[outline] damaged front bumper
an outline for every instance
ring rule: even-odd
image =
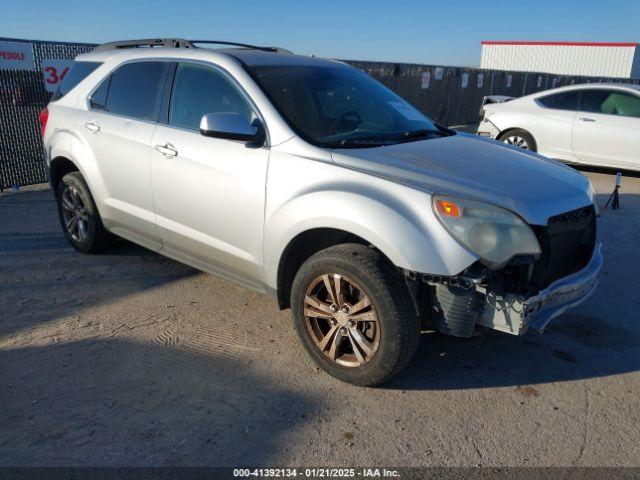
[[[476,134],[483,137],[492,139],[496,139],[500,133],[500,131],[492,122],[487,119],[483,119],[480,123],[477,130]]]
[[[486,303],[476,323],[486,327],[517,335],[523,334],[529,327],[541,330],[545,328],[550,321],[562,314],[568,309],[578,305],[587,299],[596,289],[598,282],[598,274],[602,265],[601,243],[596,243],[590,262],[583,269],[575,273],[557,280],[535,295],[525,299],[520,296],[509,294],[501,296],[485,290],[480,286],[476,287],[478,291],[486,296]]]

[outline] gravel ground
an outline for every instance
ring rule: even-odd
[[[181,465],[222,466],[266,465],[387,466],[640,466],[640,344],[638,283],[640,212],[640,178],[624,179],[620,211],[602,211],[599,234],[606,260],[599,289],[589,301],[553,323],[543,335],[533,331],[521,338],[495,333],[467,340],[426,333],[415,359],[405,371],[384,388],[364,389],[341,383],[320,372],[306,359],[292,328],[288,311],[280,312],[273,301],[221,279],[197,271],[123,241],[103,255],[82,255],[72,250],[60,231],[51,192],[38,189],[0,197],[0,465],[44,466],[170,466]],[[591,173],[603,206],[613,181],[611,175]]]

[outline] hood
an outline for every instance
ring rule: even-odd
[[[551,216],[591,204],[588,179],[574,169],[537,154],[472,135],[458,133],[451,136],[373,148],[334,150],[332,154],[333,161],[340,165],[374,175],[431,193],[478,200],[504,207],[518,214],[531,224],[545,225]]]

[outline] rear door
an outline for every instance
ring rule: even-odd
[[[640,95],[636,95],[626,91],[617,89],[588,89],[582,91],[579,111],[574,124],[573,135],[573,148],[576,156],[580,162],[599,165],[614,166],[625,168],[640,169]]]
[[[158,120],[161,98],[169,62],[144,60],[131,62],[120,66],[99,85],[90,96],[90,108],[84,119],[84,125],[100,173],[94,177],[102,179],[102,191],[106,192],[101,201],[101,214],[106,225],[115,233],[154,249],[160,248],[161,244],[155,221],[151,181],[150,144]]]

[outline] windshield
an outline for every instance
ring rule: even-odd
[[[441,128],[404,100],[387,88],[359,70],[336,63],[336,66],[259,66],[249,67],[253,76],[292,128],[303,138],[313,144],[335,148],[364,148],[451,134],[448,130]]]

